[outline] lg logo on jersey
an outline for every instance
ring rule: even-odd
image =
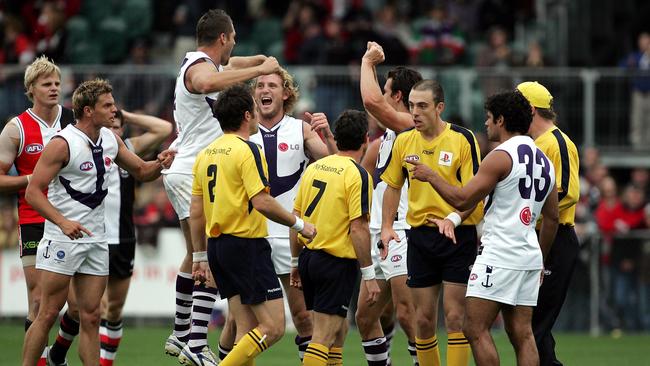
[[[294,151],[300,150],[300,145],[298,144],[288,144],[283,142],[278,144],[278,148],[281,152],[285,152],[289,150],[296,150]]]
[[[40,153],[43,149],[43,145],[39,143],[34,143],[27,145],[25,148],[25,152],[28,154],[36,154]]]

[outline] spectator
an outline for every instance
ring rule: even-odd
[[[307,29],[311,26],[316,25],[320,26],[321,22],[319,15],[323,13],[321,7],[316,3],[309,1],[294,1],[291,4],[283,21],[283,26],[285,34],[285,38],[284,57],[286,62],[293,65],[299,61],[299,53],[305,39],[304,35]],[[313,35],[314,31],[308,32]]]
[[[58,63],[64,61],[64,55],[66,38],[65,21],[66,22],[64,5],[62,3],[50,2],[45,2],[41,10],[37,25],[34,31],[34,42],[36,46],[36,53],[39,55],[44,55]]]
[[[641,32],[638,37],[638,51],[629,54],[624,61],[622,66],[629,70],[644,73],[641,75],[634,75],[632,79],[632,90],[630,111],[631,115],[630,122],[630,141],[635,149],[646,149],[650,144],[650,32]]]
[[[538,41],[531,41],[528,45],[528,49],[526,57],[523,66],[536,68],[550,66],[551,64],[550,60],[544,55],[544,51]]]
[[[416,37],[419,41],[419,47],[418,63],[426,65],[453,65],[458,63],[464,54],[465,48],[465,39],[456,24],[448,19],[445,4],[441,2],[437,2],[428,10],[426,18],[417,21]]]
[[[166,227],[176,227],[178,219],[174,210],[168,199],[160,180],[152,186],[155,191],[151,201],[147,203],[138,210],[134,219],[137,229],[137,235],[139,243],[156,247],[158,242],[158,235],[161,228]]]
[[[23,31],[23,26],[20,20],[13,16],[6,16],[4,20],[4,39],[0,53],[0,64],[18,64],[25,65],[31,62],[35,56],[32,43],[27,35]]]
[[[507,71],[511,66],[516,66],[518,57],[508,44],[508,33],[502,27],[495,27],[490,29],[488,36],[488,43],[479,51],[476,61],[476,65],[480,67],[490,67],[495,70],[490,74],[497,74],[492,76],[488,76],[481,79],[481,83],[484,95],[489,96],[501,90],[508,89],[512,83],[511,78]]]

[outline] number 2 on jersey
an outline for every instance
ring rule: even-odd
[[[526,199],[530,199],[533,188],[534,188],[535,194],[534,199],[538,202],[542,202],[546,196],[550,186],[550,171],[548,159],[537,148],[537,154],[533,154],[531,147],[527,145],[519,145],[517,149],[520,164],[525,164],[526,168],[526,177],[519,180],[519,190],[522,198]],[[540,178],[534,178],[534,165],[538,165],[541,166],[541,173]]]
[[[318,203],[322,197],[324,193],[324,191],[326,187],[326,182],[314,179],[312,183],[312,186],[318,189],[318,191],[316,195],[308,207],[304,214],[305,216],[310,217]]]
[[[214,190],[216,184],[217,174],[217,166],[214,164],[208,166],[207,171],[207,176],[211,178],[208,183],[208,191],[210,202],[214,202],[215,197]]]

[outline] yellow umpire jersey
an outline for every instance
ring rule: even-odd
[[[322,250],[334,256],[342,258],[357,258],[350,235],[350,221],[369,214],[372,200],[372,180],[368,172],[351,158],[338,155],[332,155],[321,159],[308,166],[302,178],[294,204],[294,209],[299,212],[302,219],[314,225],[317,229],[318,233],[312,242],[308,243],[303,240],[303,244],[308,248],[314,250]]]
[[[465,186],[478,170],[480,159],[478,144],[472,132],[462,127],[447,123],[444,131],[431,141],[425,140],[419,131],[412,129],[399,134],[394,143],[389,163],[380,178],[390,186],[399,190],[408,178],[408,200],[407,223],[414,227],[426,225],[431,226],[425,218],[444,218],[455,209],[442,198],[429,183],[411,179],[408,171],[412,166],[404,161],[407,157],[418,160],[432,169],[450,184],[459,187]],[[461,225],[475,225],[483,218],[483,203],[480,202],[470,216],[463,221]]]
[[[578,201],[580,192],[578,171],[579,167],[579,160],[578,151],[574,143],[558,127],[553,127],[538,137],[534,142],[538,147],[551,161],[555,167],[559,206],[559,224],[574,226],[576,204]]]
[[[217,237],[222,234],[228,234],[243,238],[263,238],[267,236],[267,227],[266,218],[253,207],[250,199],[265,189],[268,193],[269,185],[267,177],[268,169],[264,156],[259,146],[234,134],[224,134],[209,145],[198,154],[193,169],[194,180],[191,195],[202,196],[206,223],[206,233],[208,237]]]

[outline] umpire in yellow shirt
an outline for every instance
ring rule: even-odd
[[[308,311],[313,309],[314,325],[312,340],[305,352],[303,364],[309,366],[342,365],[342,349],[346,331],[345,321],[359,266],[361,267],[362,285],[366,287],[368,295],[367,301],[374,303],[379,293],[371,258],[370,248],[369,217],[373,183],[369,174],[359,163],[368,146],[368,132],[367,115],[362,111],[347,110],[342,113],[335,123],[334,135],[339,153],[315,161],[305,170],[294,204],[294,213],[319,228],[319,235],[311,242],[300,238],[292,231],[291,241],[292,263],[291,282],[293,286],[302,287]]]
[[[483,218],[483,204],[464,212],[458,212],[438,194],[430,184],[411,179],[405,159],[413,159],[421,162],[435,171],[450,184],[460,187],[468,183],[478,170],[480,160],[478,144],[472,132],[464,128],[443,121],[441,115],[444,110],[444,92],[440,84],[433,80],[423,80],[414,85],[409,96],[409,107],[416,128],[400,133],[395,140],[390,161],[381,178],[388,186],[384,195],[382,214],[382,243],[385,248],[391,240],[400,240],[392,227],[397,208],[402,185],[408,178],[408,208],[406,220],[411,227],[408,237],[407,262],[407,284],[411,290],[415,306],[416,328],[416,351],[420,366],[440,366],[441,362],[436,334],[438,299],[442,287],[445,322],[448,335],[447,366],[466,366],[470,361],[470,344],[462,332],[466,287],[470,272],[470,266],[474,263],[477,251],[477,234],[475,225]],[[386,247],[381,253],[385,259]]]
[[[314,226],[291,214],[270,196],[267,167],[261,148],[247,139],[258,130],[258,114],[249,86],[238,84],[221,92],[213,107],[213,112],[225,133],[197,155],[193,171],[194,177],[190,213],[190,223],[194,254],[193,274],[196,280],[204,281],[208,263],[222,298],[227,298],[230,310],[234,316],[237,329],[237,344],[220,365],[225,366],[245,365],[260,353],[279,340],[284,333],[285,321],[281,287],[272,265],[270,245],[265,238],[267,234],[266,217],[300,232],[306,238],[313,238],[316,232]]]
[[[555,239],[545,262],[545,277],[539,291],[538,302],[533,312],[532,325],[540,359],[540,366],[562,365],[555,355],[555,341],[551,332],[565,300],[579,251],[579,243],[574,228],[575,211],[580,192],[578,171],[579,167],[578,151],[572,140],[556,126],[556,115],[552,107],[553,96],[542,84],[528,81],[520,84],[516,87],[530,103],[533,109],[533,119],[528,133],[539,148],[551,161],[555,167],[559,206],[559,225]]]

